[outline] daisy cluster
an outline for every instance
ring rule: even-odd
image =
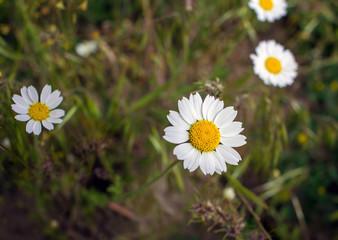
[[[279,87],[284,87],[292,84],[297,75],[297,70],[298,66],[292,53],[274,40],[261,41],[256,48],[256,54],[251,54],[250,57],[253,62],[255,74],[267,85],[271,85]],[[264,21],[273,22],[281,18],[287,14],[287,4],[285,0],[249,0],[249,7],[256,12],[258,20],[264,22]]]
[[[173,152],[179,160],[183,160],[183,166],[191,172],[199,167],[204,174],[222,173],[227,171],[227,164],[237,165],[242,158],[234,148],[246,145],[246,137],[240,134],[243,130],[241,122],[234,121],[238,112],[232,107],[224,107],[224,102],[208,94],[203,101],[200,95],[196,93],[190,95],[189,99],[184,97],[178,101],[178,112],[172,110],[167,117],[172,125],[164,129],[164,139],[177,145]],[[27,122],[26,127],[26,132],[38,135],[42,132],[42,126],[49,130],[54,129],[54,124],[60,124],[65,113],[63,109],[56,109],[63,99],[59,90],[52,91],[51,85],[45,85],[39,95],[35,87],[31,86],[21,88],[21,95],[14,94],[12,98],[14,102],[12,108],[18,115],[14,116],[19,121]],[[267,85],[282,87],[292,84],[297,74],[297,64],[292,53],[274,40],[261,41],[256,49],[256,54],[250,54],[254,67],[254,71],[263,81]],[[258,20],[272,22],[286,15],[287,3],[283,0],[249,0],[249,7],[256,11]],[[95,52],[98,47],[96,41],[87,41],[76,46],[76,52],[81,56],[86,57]]]
[[[164,129],[165,134],[164,139],[171,143],[178,144],[174,149],[173,153],[179,160],[183,160],[183,166],[190,171],[195,171],[199,166],[203,173],[212,175],[215,172],[219,174],[228,170],[226,164],[237,165],[241,158],[240,154],[233,148],[243,146],[246,142],[246,137],[240,134],[243,130],[241,122],[234,121],[237,114],[233,107],[228,107],[224,108],[224,102],[208,95],[203,102],[200,95],[197,93],[194,95],[190,95],[189,99],[184,97],[178,103],[179,112],[171,111],[167,118],[172,125]],[[254,73],[259,76],[266,85],[271,85],[279,87],[284,87],[292,84],[297,75],[297,70],[298,66],[292,53],[274,40],[261,41],[256,48],[256,54],[251,54],[250,57],[253,62],[254,68]],[[257,14],[258,21],[264,21],[273,22],[286,15],[287,4],[285,0],[250,0],[249,5]]]

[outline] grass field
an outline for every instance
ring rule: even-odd
[[[0,0],[0,231],[0,239],[73,239],[77,240],[96,239],[173,239],[178,240],[211,239],[337,239],[338,201],[337,93],[338,89],[338,4],[336,0],[288,0],[287,16],[272,23],[258,21],[255,12],[248,7],[248,1],[227,0],[223,1],[194,0],[176,1],[152,0]],[[198,91],[203,98],[208,94],[223,100],[226,106],[234,106],[238,113],[236,120],[243,123],[247,144],[237,149],[243,159],[237,167],[229,165],[226,174],[204,175],[199,168],[191,174],[173,154],[174,145],[165,141],[163,129],[170,125],[166,117],[170,110],[178,110],[177,101]],[[11,109],[13,94],[20,94],[21,87],[33,85],[39,93],[46,84],[60,90],[63,100],[60,106],[66,113],[61,124],[57,124],[52,132],[44,128],[39,136],[26,133],[26,124],[15,119],[15,112]],[[249,57],[261,40],[274,39],[292,52],[298,64],[298,75],[293,85],[283,88],[265,85],[253,71],[253,64]],[[78,47],[90,40],[94,46],[83,54]]]

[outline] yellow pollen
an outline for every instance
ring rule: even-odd
[[[38,102],[31,105],[28,111],[29,116],[34,120],[37,121],[41,121],[45,120],[49,117],[49,113],[50,111],[48,107],[43,103]]]
[[[259,3],[259,4],[264,10],[268,11],[272,9],[273,7],[273,1],[271,0],[260,0]]]
[[[274,74],[278,74],[282,69],[281,62],[277,59],[273,57],[270,57],[266,59],[265,64],[266,68],[270,73]]]
[[[196,122],[192,125],[189,131],[189,139],[192,146],[202,152],[209,152],[215,150],[218,145],[219,145],[220,141],[220,133],[218,129],[214,123],[210,121],[204,120]]]

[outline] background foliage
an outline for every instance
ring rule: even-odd
[[[257,21],[255,13],[247,7],[247,1],[213,1],[201,0],[171,1],[153,0],[125,1],[41,0],[0,0],[0,112],[1,116],[0,195],[0,237],[4,239],[69,239],[219,239],[223,237],[242,239],[265,239],[263,228],[275,239],[332,239],[337,236],[338,204],[337,136],[338,44],[338,3],[333,0],[288,1],[288,16],[274,23],[262,23]],[[173,146],[162,139],[163,128],[169,124],[166,118],[169,109],[177,110],[177,100],[197,90],[203,95],[212,94],[239,110],[238,120],[243,122],[248,144],[239,150],[244,159],[239,166],[231,167],[224,175],[204,176],[199,170],[190,174],[179,163],[163,178],[146,190],[141,187],[157,176],[176,159],[172,154]],[[26,134],[24,123],[15,121],[11,106],[11,97],[23,86],[33,85],[40,91],[45,84],[51,84],[54,89],[60,89],[64,98],[62,106],[66,113],[63,123],[51,132],[45,131],[38,137]],[[281,89],[267,86],[254,75],[249,55],[260,41],[274,39],[293,52],[299,65],[299,74],[293,86]],[[87,57],[77,56],[74,46],[88,39],[96,40],[99,51]],[[235,199],[230,200],[224,189],[230,186],[235,189]]]

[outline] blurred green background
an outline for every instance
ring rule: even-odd
[[[266,239],[264,228],[273,239],[338,239],[338,176],[337,159],[338,23],[338,2],[334,0],[288,0],[288,15],[275,23],[258,22],[247,1],[230,0],[224,1],[193,0],[177,1],[151,0],[0,0],[0,137],[1,142],[0,169],[0,239],[183,239]],[[192,173],[185,171],[181,162],[146,191],[141,187],[157,176],[176,159],[172,152],[174,145],[163,140],[163,129],[170,124],[166,118],[169,110],[177,110],[177,100],[197,90],[204,96],[211,94],[224,100],[226,106],[235,106],[239,113],[236,119],[243,123],[248,144],[238,149],[243,159],[238,166],[229,166],[228,172],[222,175],[204,176],[199,169]],[[49,133],[45,128],[40,136],[27,135],[24,123],[16,121],[11,107],[13,94],[18,94],[21,87],[32,85],[40,91],[45,84],[51,84],[53,89],[60,89],[64,98],[61,106],[66,112],[63,123]],[[292,86],[283,89],[266,86],[253,72],[249,54],[253,53],[259,41],[273,39],[292,51],[299,65],[298,76]],[[84,57],[76,54],[76,46],[89,40],[98,45],[97,50]],[[236,191],[234,199],[224,190],[230,187]]]

